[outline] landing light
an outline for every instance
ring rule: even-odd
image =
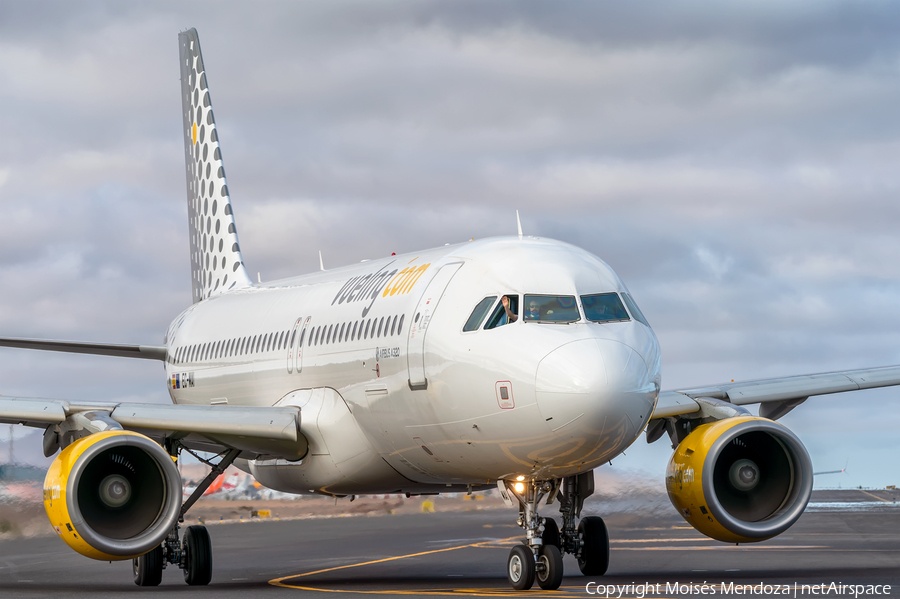
[[[514,488],[517,493],[523,493],[525,488],[525,485],[521,482],[517,482],[514,484]]]
[[[524,481],[525,479],[526,478],[522,475],[520,475],[516,477],[516,481]]]

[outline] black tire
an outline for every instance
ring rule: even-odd
[[[507,571],[509,582],[513,589],[518,590],[529,590],[533,585],[535,577],[535,560],[531,549],[523,545],[516,545],[509,554]]]
[[[563,561],[562,556],[557,546],[551,545],[543,545],[538,556],[537,560],[535,577],[541,589],[546,590],[556,590],[560,587],[563,576]]]
[[[544,529],[541,537],[543,546],[552,545],[558,548],[560,547],[560,535],[558,526],[553,518],[544,518]]]
[[[198,525],[188,526],[184,534],[182,545],[184,556],[184,577],[186,584],[194,586],[207,585],[211,581],[212,571],[212,552],[210,536],[206,528]]]
[[[158,586],[161,582],[163,567],[163,554],[161,546],[158,546],[147,553],[138,557],[133,559],[133,571],[135,584],[139,586]]]
[[[579,568],[584,576],[600,576],[606,573],[609,563],[609,540],[606,526],[601,517],[589,516],[581,519],[578,528],[578,533],[581,540],[581,549],[578,558]]]

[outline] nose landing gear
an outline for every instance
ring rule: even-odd
[[[563,568],[562,554],[569,553],[576,557],[582,574],[593,576],[604,575],[608,567],[609,555],[608,531],[602,519],[595,516],[587,516],[581,519],[576,528],[575,522],[580,516],[584,500],[593,493],[593,471],[552,481],[537,481],[523,482],[499,481],[498,486],[504,498],[511,504],[514,499],[519,505],[517,524],[525,530],[526,538],[523,545],[515,546],[509,554],[507,566],[508,580],[515,590],[526,590],[532,588],[535,579],[543,590],[557,590],[562,582]],[[545,496],[547,505],[559,498],[562,526],[561,530],[552,518],[539,517],[538,505]]]

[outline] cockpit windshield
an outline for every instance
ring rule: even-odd
[[[501,295],[501,299],[485,326],[485,329],[491,329],[518,321],[518,295]]]
[[[464,326],[462,331],[467,332],[477,330],[481,325],[491,307],[494,303],[496,299],[496,296],[489,296],[480,301],[476,306]]]
[[[524,322],[569,323],[579,321],[580,317],[575,296],[536,295],[526,294],[524,298]]]
[[[629,317],[620,299],[616,293],[603,293],[605,294],[582,295],[581,298],[586,318],[590,321],[601,322],[628,321]]]
[[[650,326],[645,317],[634,301],[630,295],[626,293],[622,293],[622,297],[628,308],[635,320],[640,322],[650,328]]]

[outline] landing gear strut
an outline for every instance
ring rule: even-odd
[[[605,574],[608,568],[609,556],[609,541],[606,526],[601,517],[587,516],[581,519],[576,529],[575,522],[580,517],[584,500],[594,493],[593,471],[574,476],[566,477],[560,481],[560,509],[563,525],[560,535],[565,551],[576,556],[582,574],[588,576],[599,576]]]
[[[518,501],[519,507],[517,524],[525,530],[526,538],[523,545],[515,546],[509,554],[507,566],[508,580],[515,590],[526,590],[532,588],[535,579],[543,590],[554,590],[559,588],[563,575],[562,554],[567,553],[573,554],[578,561],[582,574],[594,576],[604,575],[608,567],[609,555],[609,541],[605,524],[601,518],[594,516],[582,517],[576,528],[576,522],[580,517],[584,500],[593,493],[593,471],[552,481],[500,481],[498,486],[505,499]],[[538,516],[538,506],[546,496],[548,506],[554,499],[559,498],[562,526],[561,530],[554,519]]]
[[[148,553],[133,559],[134,583],[139,586],[158,586],[161,582],[162,572],[168,564],[174,564],[183,570],[185,582],[189,585],[208,585],[212,575],[212,550],[210,537],[206,527],[198,525],[188,526],[179,542],[179,524],[176,524],[162,543]],[[231,449],[216,464],[193,455],[211,467],[211,471],[182,506],[179,522],[183,523],[185,514],[189,509],[203,494],[217,477],[222,474],[240,453],[239,449]],[[176,443],[168,448],[170,454],[177,455],[181,448]]]

